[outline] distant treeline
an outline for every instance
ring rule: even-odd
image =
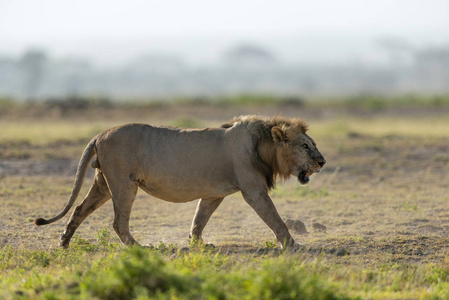
[[[106,95],[112,98],[123,98],[172,97],[180,95],[202,95],[211,96],[246,93],[318,96],[329,95],[348,95],[362,93],[387,94],[414,93],[449,93],[449,47],[442,47],[413,50],[406,48],[391,47],[378,55],[384,58],[378,63],[368,63],[355,57],[347,62],[333,63],[288,64],[263,49],[255,47],[241,47],[232,51],[222,60],[216,63],[200,66],[190,65],[176,56],[146,55],[122,66],[110,67],[100,67],[83,58],[56,59],[49,56],[45,51],[31,50],[16,58],[0,56],[0,94],[23,99],[34,100],[44,97],[63,97],[69,95]]]
[[[107,109],[112,108],[155,108],[175,106],[285,106],[292,106],[299,107],[303,106],[350,107],[358,107],[375,110],[392,107],[405,106],[449,107],[449,93],[447,94],[426,95],[412,94],[407,94],[395,96],[390,96],[370,94],[365,94],[343,97],[335,97],[305,98],[298,96],[289,96],[246,94],[230,96],[204,97],[194,97],[154,98],[141,99],[137,100],[129,99],[113,99],[105,97],[91,97],[71,96],[56,98],[42,98],[37,101],[19,101],[10,97],[0,97],[0,109],[5,110],[9,108],[27,107],[56,108],[62,110],[85,110],[93,108]]]

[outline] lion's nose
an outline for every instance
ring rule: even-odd
[[[318,162],[319,166],[322,167],[323,167],[326,162],[325,160]]]

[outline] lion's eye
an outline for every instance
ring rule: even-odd
[[[306,144],[301,145],[304,147],[302,148],[309,149],[309,146]]]

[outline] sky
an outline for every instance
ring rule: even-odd
[[[217,56],[224,48],[236,43],[249,41],[271,46],[277,52],[287,56],[300,52],[298,48],[305,49],[311,54],[328,52],[332,49],[356,49],[367,40],[385,36],[405,38],[412,43],[449,44],[449,0],[342,0],[292,1],[238,0],[216,1],[197,0],[183,1],[165,0],[161,1],[141,0],[116,1],[112,0],[0,0],[0,55],[18,55],[30,47],[45,49],[55,56],[76,55],[92,57],[100,61],[120,60],[149,52],[182,53],[194,60],[211,59]]]

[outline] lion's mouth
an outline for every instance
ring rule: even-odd
[[[298,179],[301,184],[305,184],[309,183],[310,179],[310,177],[309,176],[313,174],[306,171],[300,171],[298,175]]]

